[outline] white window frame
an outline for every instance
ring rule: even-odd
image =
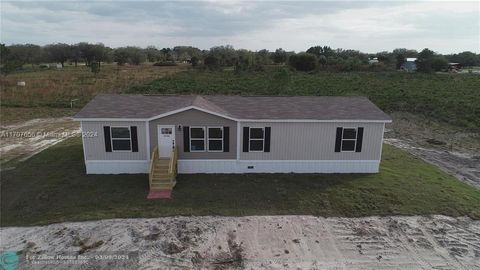
[[[206,142],[206,137],[207,139],[205,127],[201,126],[191,126],[190,129],[190,137],[189,135],[190,152],[206,152],[207,147]],[[201,138],[192,138],[192,134],[191,130],[197,128],[198,128],[203,130],[203,134],[204,148],[203,150],[193,150],[192,145],[192,140],[201,140]]]
[[[110,140],[112,152],[132,152],[132,142],[131,127],[129,126],[110,126]],[[114,150],[113,144],[113,140],[129,140],[130,142],[130,150]],[[113,135],[112,128],[127,128],[129,131],[129,138],[113,138]]]
[[[356,147],[358,135],[358,127],[342,127],[342,135],[340,149],[341,152],[356,152]],[[353,139],[344,139],[343,137],[345,133],[344,132],[345,129],[354,129],[355,131],[355,138]],[[353,150],[343,150],[343,141],[354,141],[354,145]]]
[[[250,127],[249,130],[249,152],[264,152],[265,150],[265,127]],[[263,138],[261,139],[256,138],[252,139],[251,137],[251,130],[254,129],[261,129],[263,134]],[[260,141],[260,139],[263,143],[262,144],[262,150],[252,150],[251,147],[252,144],[251,143],[252,140],[255,141]]]
[[[223,152],[224,150],[224,133],[223,126],[207,126],[207,142],[206,147],[208,150],[208,152]],[[209,129],[211,128],[217,128],[221,130],[221,133],[222,137],[220,138],[210,138]],[[221,141],[221,150],[210,150],[209,147],[209,141],[212,140]]]

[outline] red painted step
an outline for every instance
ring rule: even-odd
[[[150,191],[147,197],[147,199],[170,199],[171,197],[172,190],[170,190],[164,189],[166,190],[162,190]]]

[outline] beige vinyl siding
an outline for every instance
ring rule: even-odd
[[[380,160],[384,123],[329,123],[325,122],[321,123],[301,123],[271,122],[267,123],[253,122],[241,122],[241,142],[243,145],[243,127],[271,127],[271,135],[270,152],[243,152],[243,146],[240,147],[241,151],[240,156],[240,160]],[[362,152],[335,152],[336,127],[364,127]]]
[[[179,159],[236,159],[236,155],[237,151],[236,147],[237,129],[237,123],[231,120],[194,109],[191,109],[186,111],[178,113],[151,121],[149,122],[150,138],[150,151],[153,151],[154,147],[158,144],[158,125],[175,125],[175,139],[179,152]],[[178,125],[187,126],[197,126],[208,127],[229,126],[229,152],[184,152],[183,131],[178,131]]]
[[[347,123],[324,123],[264,122],[240,122],[240,160],[380,160],[384,123],[359,123],[355,122]],[[197,110],[193,109],[161,118],[149,122],[150,153],[158,143],[157,125],[174,125],[177,145],[179,150],[179,159],[237,159],[237,122]],[[146,122],[140,121],[82,121],[83,132],[96,132],[97,136],[83,138],[86,160],[148,160],[146,137]],[[184,153],[183,148],[183,131],[178,131],[178,125],[187,126],[226,126],[230,127],[229,136],[229,152],[192,152]],[[105,152],[103,126],[137,126],[139,152]],[[271,127],[271,135],[270,152],[243,152],[243,126],[254,127]],[[338,153],[334,151],[336,132],[337,127],[364,127],[362,152],[342,152]]]
[[[83,141],[85,156],[86,160],[148,160],[146,149],[146,133],[145,122],[129,121],[81,121],[82,131],[86,136],[83,137]],[[110,152],[106,152],[105,147],[104,133],[103,126],[109,126],[113,127],[117,126],[137,126],[138,152],[123,151],[119,152],[114,151]],[[95,135],[96,131],[96,136],[89,137],[89,133]]]

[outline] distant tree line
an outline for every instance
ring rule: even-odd
[[[389,52],[385,51],[372,54],[365,53],[355,50],[334,49],[327,46],[312,46],[304,52],[288,52],[280,48],[272,52],[267,50],[252,51],[243,49],[238,50],[229,45],[213,47],[209,50],[203,50],[190,46],[180,46],[160,49],[154,46],[143,48],[131,46],[115,48],[111,48],[100,43],[96,44],[82,42],[75,44],[58,43],[42,46],[31,44],[16,44],[10,45],[0,44],[0,70],[4,74],[23,69],[28,63],[33,66],[48,63],[57,63],[63,66],[68,63],[77,67],[80,62],[91,68],[92,72],[98,72],[102,63],[115,63],[120,66],[125,64],[138,65],[147,62],[153,63],[158,66],[176,65],[176,63],[188,63],[195,67],[212,70],[232,67],[237,72],[262,70],[269,65],[287,65],[293,69],[306,72],[321,70],[345,72],[350,71],[370,71],[393,70],[401,68],[408,58],[417,58],[417,71],[429,73],[429,72],[445,70],[450,62],[460,63],[463,67],[480,66],[480,55],[467,51],[456,54],[442,55],[428,49],[418,51],[400,48]]]

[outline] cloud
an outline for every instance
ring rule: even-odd
[[[243,44],[247,48],[259,49],[274,46],[304,50],[313,45],[328,45],[334,47],[357,49],[367,52],[375,52],[403,47],[421,50],[426,47],[443,52],[456,52],[464,50],[480,51],[480,36],[479,25],[480,19],[478,11],[478,3],[471,2],[458,4],[446,3],[410,3],[388,7],[346,8],[337,12],[328,14],[312,14],[299,18],[281,18],[273,20],[269,27],[233,36],[229,41],[233,44]]]
[[[4,1],[0,7],[1,23],[0,34],[3,43],[31,43],[44,44],[58,42],[74,43],[82,41],[99,42],[115,47],[128,45],[169,47],[177,45],[191,45],[206,49],[216,45],[230,44],[236,47],[258,50],[264,48],[271,50],[280,47],[289,50],[302,51],[313,45],[328,45],[334,47],[357,49],[368,52],[372,52],[402,47],[417,49],[428,47],[437,51],[449,53],[467,50],[480,52],[480,4],[476,2],[386,2],[340,1],[336,2],[316,1],[302,2],[274,1],[230,1],[209,0],[201,2],[165,2],[161,1],[119,2],[18,2]]]
[[[206,0],[205,3],[205,7],[208,9],[214,10],[214,11],[222,13],[226,15],[237,14],[241,14],[253,10],[257,5],[255,2],[239,1],[211,0]]]

